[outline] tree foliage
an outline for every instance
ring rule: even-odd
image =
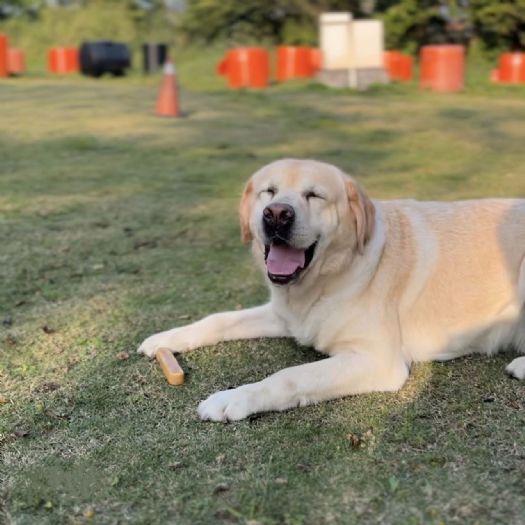
[[[318,15],[325,11],[351,11],[355,13],[361,13],[360,0],[269,0],[265,1],[257,0],[189,0],[181,22],[181,27],[190,39],[208,42],[220,39],[226,39],[242,43],[247,41],[268,40],[278,43],[304,44],[317,42]]]
[[[497,1],[489,0],[471,0],[471,7],[475,31],[480,38],[489,49],[504,49],[521,50],[525,49],[525,0],[501,0]]]
[[[386,39],[387,47],[391,48],[414,49],[426,44],[455,43],[467,44],[473,35],[471,17],[467,2],[422,0],[403,0],[390,6],[380,16],[384,20],[386,28]]]
[[[162,26],[165,33],[171,31],[191,42],[208,43],[219,40],[227,41],[230,45],[261,42],[300,44],[317,44],[318,17],[324,11],[350,11],[357,17],[375,17],[384,20],[387,47],[414,51],[423,44],[448,42],[468,44],[473,37],[479,40],[487,50],[525,49],[525,0],[0,0],[0,18],[15,17],[24,13],[31,15],[31,19],[45,19],[51,5],[57,10],[74,6],[89,12],[99,9],[100,13],[116,9],[134,25],[136,34],[154,34],[158,25]]]
[[[317,39],[318,15],[325,11],[350,11],[357,17],[367,16],[379,17],[385,21],[387,46],[414,50],[427,43],[457,43],[468,44],[473,37],[479,38],[488,50],[506,48],[525,49],[525,0],[274,0],[188,0],[187,7],[181,21],[181,28],[190,39],[208,42],[220,39],[226,39],[235,42],[257,41],[264,39],[279,43],[315,43]]]
[[[371,16],[383,19],[386,27],[387,47],[414,49],[429,43],[468,43],[473,36],[479,36],[489,48],[499,46],[523,47],[523,28],[525,13],[525,0],[383,0],[242,0],[188,0],[187,7],[181,21],[181,28],[190,40],[209,42],[220,39],[240,43],[251,41],[269,40],[278,43],[315,43],[317,39],[318,15],[325,11],[351,11],[356,17]]]

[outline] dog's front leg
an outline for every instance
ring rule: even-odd
[[[146,355],[151,358],[155,356],[158,349],[162,347],[170,348],[173,352],[183,352],[204,346],[212,345],[222,341],[263,337],[284,337],[289,335],[283,321],[275,315],[270,303],[265,305],[238,311],[223,312],[211,315],[199,321],[189,325],[172,329],[152,335],[143,341],[137,351]]]
[[[343,353],[327,359],[282,370],[257,383],[249,384],[233,389],[215,393],[199,405],[198,412],[202,420],[223,421],[240,420],[254,413],[268,411],[279,411],[298,406],[302,406],[325,400],[338,398],[354,394],[377,391],[394,391],[400,389],[408,376],[408,366],[399,358],[385,360],[363,354]]]

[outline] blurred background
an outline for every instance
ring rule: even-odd
[[[415,54],[422,45],[440,43],[460,43],[468,46],[469,56],[492,61],[503,51],[522,49],[525,45],[525,0],[309,0],[246,0],[241,2],[232,0],[0,0],[0,31],[7,33],[13,45],[24,49],[29,70],[45,70],[45,49],[54,46],[78,46],[83,40],[111,39],[128,43],[134,54],[139,53],[141,44],[149,40],[166,42],[172,46],[207,45],[223,46],[287,44],[292,45],[316,45],[318,40],[318,17],[324,11],[351,11],[355,18],[379,18],[385,23],[385,47]]]

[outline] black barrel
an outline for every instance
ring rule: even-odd
[[[147,43],[142,45],[143,57],[143,68],[145,73],[154,73],[163,67],[168,57],[168,45],[164,43]]]
[[[81,45],[79,54],[80,68],[83,74],[88,76],[99,77],[105,73],[109,73],[118,76],[122,76],[131,65],[131,56],[129,48],[126,44],[109,41],[99,41],[97,42],[86,42]]]

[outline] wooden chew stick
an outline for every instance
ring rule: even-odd
[[[180,385],[184,383],[184,372],[178,363],[170,349],[166,348],[159,348],[156,354],[156,358],[159,363],[164,374],[169,384],[174,385]]]

